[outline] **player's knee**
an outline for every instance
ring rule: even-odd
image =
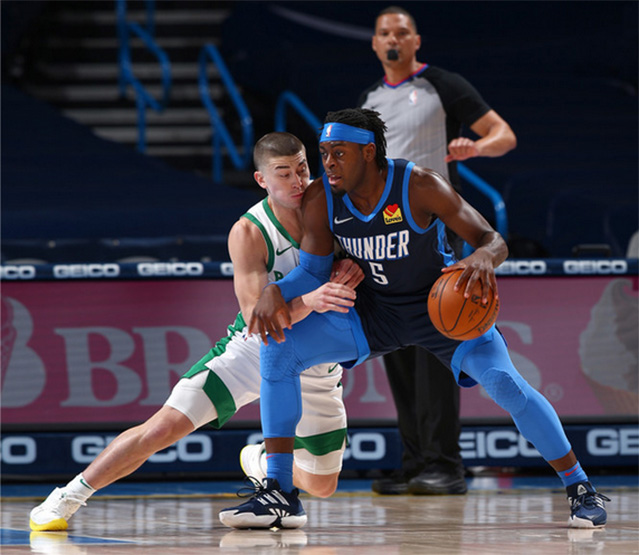
[[[150,450],[155,451],[163,449],[166,446],[171,444],[174,436],[172,427],[169,423],[161,422],[156,422],[154,426],[146,429],[141,442],[145,446],[146,450]]]
[[[289,372],[290,372],[294,365],[294,353],[293,342],[288,339],[280,344],[271,339],[268,345],[262,345],[260,349],[260,366],[261,376],[266,379],[275,381],[279,380]]]
[[[313,496],[320,498],[327,498],[333,495],[337,488],[339,474],[334,474],[330,475],[308,475],[308,482],[303,489]]]
[[[525,408],[528,399],[524,388],[525,382],[517,376],[500,369],[492,368],[483,373],[481,384],[492,399],[502,408],[511,414],[518,414]]]
[[[139,444],[143,450],[155,452],[165,448],[177,441],[189,433],[190,429],[187,429],[184,423],[174,418],[155,418],[151,419],[144,424],[140,426]]]

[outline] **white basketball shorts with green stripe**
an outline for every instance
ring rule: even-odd
[[[229,326],[229,333],[189,370],[175,386],[165,404],[178,410],[188,417],[196,429],[208,423],[219,429],[242,407],[258,399],[261,380],[259,362],[260,340],[258,336],[247,337],[245,323],[240,313],[233,325]],[[312,474],[325,475],[340,472],[346,441],[346,416],[341,385],[342,367],[338,364],[319,364],[308,369],[300,375],[303,410],[303,414],[296,428],[295,463],[301,469]]]

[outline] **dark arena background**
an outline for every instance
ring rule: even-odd
[[[1,247],[2,397],[2,553],[194,553],[198,552],[382,553],[639,553],[638,196],[638,4],[634,1],[429,1],[400,3],[415,16],[423,43],[417,59],[463,74],[510,124],[519,139],[517,149],[500,158],[464,161],[463,194],[507,239],[511,256],[497,270],[501,307],[498,323],[518,369],[556,408],[576,453],[598,489],[610,497],[608,526],[602,531],[567,530],[568,501],[556,475],[480,387],[462,391],[462,454],[467,470],[468,496],[381,496],[371,493],[371,481],[400,467],[402,450],[394,405],[381,359],[374,359],[345,372],[343,384],[350,437],[338,492],[331,499],[304,499],[309,525],[296,531],[229,532],[217,519],[218,509],[234,503],[243,478],[237,454],[245,444],[261,441],[258,403],[244,408],[221,431],[204,427],[152,457],[134,475],[101,491],[71,521],[69,532],[29,534],[29,510],[77,474],[120,432],[147,419],[161,407],[178,378],[225,334],[238,311],[226,241],[230,226],[264,194],[253,181],[251,151],[256,139],[275,129],[294,132],[306,143],[313,174],[320,175],[316,128],[326,112],[355,106],[360,93],[383,75],[370,44],[376,14],[391,3],[340,1],[281,2],[184,0],[2,1],[2,243]]]

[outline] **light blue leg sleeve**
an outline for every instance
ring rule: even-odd
[[[260,396],[260,406],[263,434],[265,438],[283,438],[294,437],[296,428],[302,414],[302,409],[299,374],[294,376],[287,376],[282,380],[274,381],[262,378]]]
[[[268,346],[262,345],[260,351],[262,376],[260,394],[260,406],[263,434],[265,438],[275,438],[294,437],[296,427],[302,413],[301,394],[299,374],[304,370],[297,361],[294,352],[294,342],[288,339],[282,343],[277,343],[271,340]]]
[[[478,345],[465,354],[460,363],[461,370],[483,386],[492,399],[501,407],[510,413],[517,427],[524,437],[533,444],[547,462],[567,455],[571,448],[556,411],[544,397],[524,380],[510,360],[505,342],[501,334],[495,331],[491,339]]]
[[[351,313],[346,314],[328,312],[324,314],[313,313],[303,320],[295,324],[291,330],[285,330],[286,341],[278,343],[271,339],[268,345],[262,345],[260,350],[261,392],[261,412],[264,437],[294,437],[296,426],[301,416],[301,397],[299,376],[306,368],[324,362],[337,362],[358,361],[367,357],[370,353],[358,320],[354,320]]]

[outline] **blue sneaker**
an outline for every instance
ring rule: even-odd
[[[282,491],[276,479],[265,478],[262,484],[256,480],[249,478],[252,485],[250,494],[251,498],[244,503],[236,507],[223,509],[219,514],[220,521],[226,526],[233,528],[299,528],[305,525],[307,521],[307,516],[298,498],[300,490],[294,489],[289,493]],[[237,495],[243,497],[241,490]]]
[[[594,528],[604,526],[607,520],[607,515],[604,501],[611,501],[607,497],[597,492],[590,482],[580,482],[567,487],[566,489],[568,498],[571,504],[571,515],[568,522],[568,526],[572,528]]]

